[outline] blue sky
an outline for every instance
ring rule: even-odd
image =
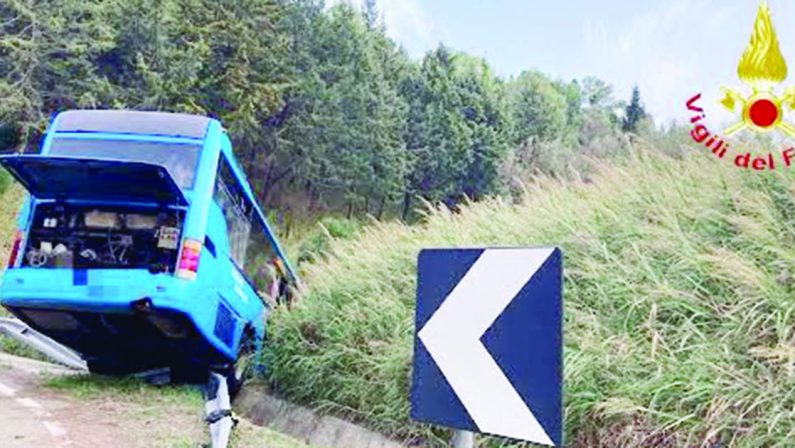
[[[453,48],[484,57],[499,75],[515,75],[526,69],[536,69],[558,78],[571,79],[593,74],[613,84],[617,98],[627,98],[633,85],[638,84],[647,108],[660,123],[688,118],[683,103],[695,93],[703,92],[705,101],[715,104],[721,84],[743,87],[736,75],[736,65],[750,37],[758,4],[758,0],[624,0],[610,1],[576,0],[541,1],[535,0],[495,0],[487,2],[474,0],[379,0],[379,6],[390,35],[404,46],[412,56],[419,57],[442,42]],[[790,66],[790,79],[795,85],[795,2],[788,0],[768,0],[782,51]],[[713,119],[723,121],[732,118],[714,106]]]

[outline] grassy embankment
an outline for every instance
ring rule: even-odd
[[[429,212],[425,224],[417,226],[389,223],[372,225],[356,240],[333,243],[329,256],[306,267],[305,279],[312,291],[294,311],[277,311],[270,324],[272,375],[286,396],[351,416],[379,430],[400,436],[424,438],[431,446],[441,446],[444,434],[407,422],[410,363],[411,365],[416,254],[423,247],[510,245],[558,245],[565,251],[565,395],[567,446],[626,447],[735,446],[739,447],[788,446],[795,437],[795,245],[795,187],[791,173],[749,173],[698,155],[680,161],[640,154],[620,167],[607,166],[589,182],[544,181],[528,187],[524,199],[515,204],[496,199],[464,206],[455,214],[443,209]]]

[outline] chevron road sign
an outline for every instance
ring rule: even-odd
[[[411,402],[411,417],[418,421],[559,447],[562,435],[562,256],[558,248],[507,248],[503,249],[426,249],[419,254],[415,346]]]

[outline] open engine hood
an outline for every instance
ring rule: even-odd
[[[165,167],[150,163],[100,159],[43,156],[38,155],[0,155],[0,164],[7,170],[35,197],[40,199],[79,200],[98,200],[120,202],[155,203],[165,205],[186,206],[188,202],[181,190]]]

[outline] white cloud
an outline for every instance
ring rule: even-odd
[[[638,85],[647,110],[653,114],[659,123],[687,119],[683,103],[695,93],[704,92],[705,101],[712,101],[717,97],[720,84],[737,82],[734,67],[739,56],[732,48],[738,37],[747,33],[739,33],[729,24],[738,6],[706,1],[676,0],[662,4],[633,18],[624,26],[608,26],[603,23],[585,23],[583,35],[587,58],[582,65],[583,73],[592,73],[614,84],[618,98],[628,98],[633,85]]]
[[[441,33],[417,0],[378,0],[377,8],[381,15],[389,35],[398,42],[404,44],[413,43],[412,48],[429,48],[435,46],[441,39]],[[351,3],[357,7],[362,7],[363,0],[328,0],[327,6],[345,2]]]
[[[388,30],[392,33],[394,38],[401,40],[405,36],[409,36],[418,37],[423,40],[427,40],[431,39],[435,31],[432,23],[423,10],[415,0],[383,0],[379,3],[383,9],[384,20]]]

